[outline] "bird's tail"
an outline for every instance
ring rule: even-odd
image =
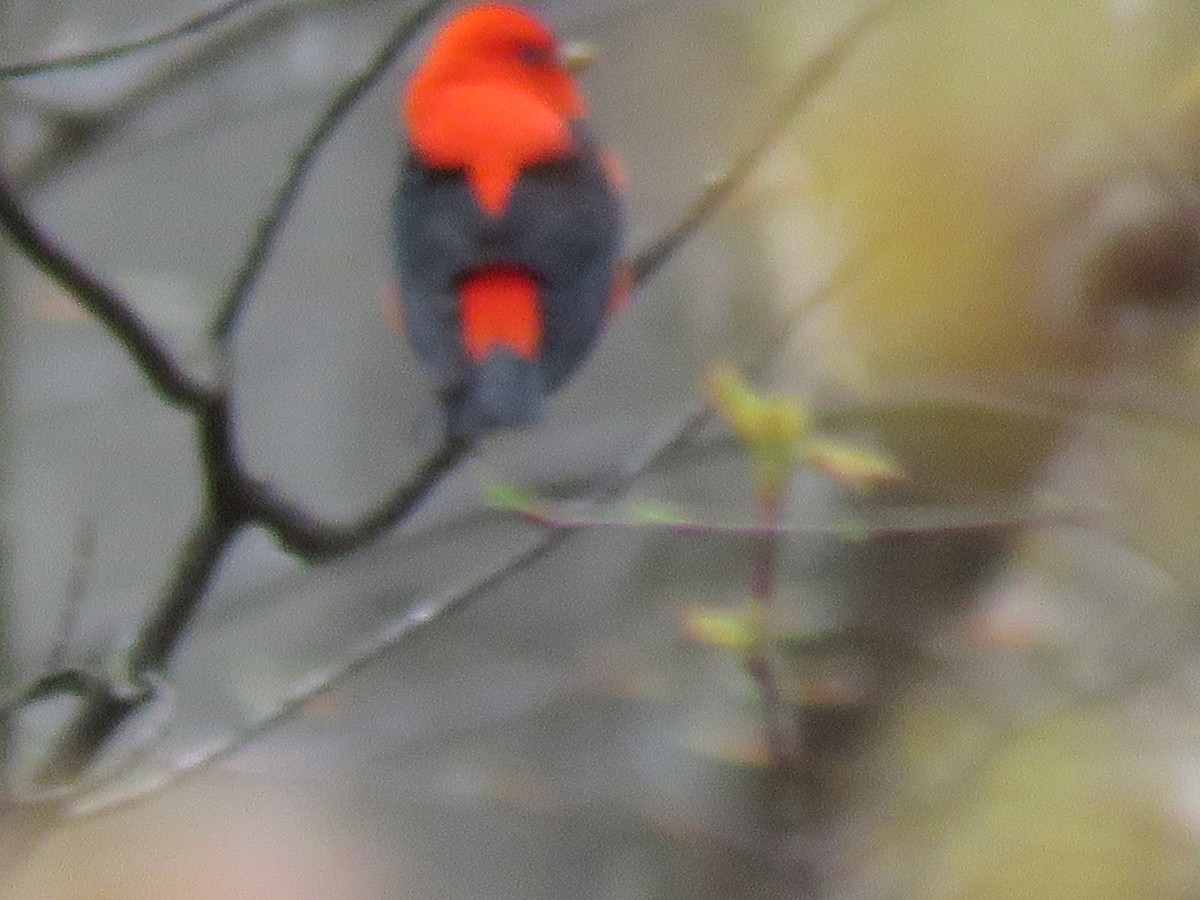
[[[472,436],[497,428],[526,426],[540,421],[545,389],[539,362],[543,335],[543,323],[537,283],[528,272],[514,267],[495,266],[472,273],[460,287],[460,314],[461,336],[468,363],[467,378],[447,400],[448,426],[452,434]]]
[[[472,365],[466,379],[446,401],[448,431],[454,436],[475,437],[498,428],[518,428],[536,424],[542,417],[544,388],[542,375],[537,363],[516,356],[507,348],[498,348],[484,361]]]

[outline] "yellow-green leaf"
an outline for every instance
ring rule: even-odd
[[[861,490],[870,490],[883,485],[897,482],[903,479],[903,473],[895,462],[886,456],[871,449],[859,447],[825,438],[811,440],[804,456],[807,464],[841,482]]]
[[[733,650],[740,652],[752,646],[757,639],[757,633],[745,616],[727,611],[696,608],[687,611],[683,619],[683,630],[688,638],[701,644]]]
[[[485,487],[485,496],[488,504],[499,509],[517,512],[525,512],[539,507],[540,503],[533,495],[513,485],[504,483],[491,483]]]

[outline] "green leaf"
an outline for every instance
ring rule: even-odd
[[[516,512],[527,512],[542,508],[542,503],[535,496],[513,485],[504,483],[490,483],[485,488],[485,497],[488,504],[497,509]]]
[[[886,456],[871,449],[859,447],[831,439],[817,438],[810,441],[803,458],[807,464],[843,483],[864,491],[869,491],[883,485],[895,483],[903,479],[903,473],[897,464]]]
[[[755,645],[758,638],[758,632],[753,623],[743,615],[721,610],[694,608],[687,611],[683,620],[684,633],[692,640],[705,645],[742,652]]]

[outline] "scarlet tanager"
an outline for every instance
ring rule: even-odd
[[[566,65],[555,34],[535,16],[515,5],[474,4],[450,19],[436,35],[402,95],[401,114],[407,145],[394,205],[393,227],[401,314],[409,343],[433,378],[451,437],[474,437],[496,428],[527,426],[540,420],[545,396],[565,383],[594,347],[608,314],[623,300],[629,280],[620,259],[623,227],[619,168],[591,131],[583,98]]]

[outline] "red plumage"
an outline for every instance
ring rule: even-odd
[[[393,230],[403,318],[411,347],[434,378],[451,435],[474,436],[494,428],[526,426],[540,419],[544,396],[561,385],[586,357],[628,281],[620,262],[623,219],[614,156],[599,146],[588,125],[586,103],[562,60],[554,33],[532,14],[516,6],[477,3],[443,25],[407,86],[400,105],[407,146],[394,206]]]

